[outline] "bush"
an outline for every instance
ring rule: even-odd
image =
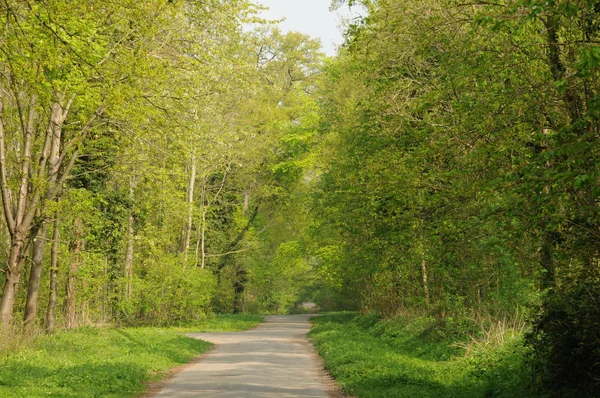
[[[144,265],[146,268],[141,277],[135,278],[133,282],[133,297],[121,303],[121,312],[129,324],[133,323],[167,325],[178,322],[204,318],[211,310],[211,303],[216,287],[216,279],[211,271],[194,267],[181,267],[181,259],[174,256],[163,256],[156,259],[147,259]]]
[[[528,334],[526,342],[533,350],[529,358],[536,372],[539,389],[550,389],[552,396],[569,397],[600,397],[600,284],[598,278],[583,275],[579,275],[570,277],[548,293],[544,301],[542,310],[535,320],[532,332]]]

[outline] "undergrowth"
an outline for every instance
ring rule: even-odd
[[[516,332],[506,324],[497,324],[494,330],[485,332],[479,337],[468,338],[440,331],[426,318],[397,318],[390,320],[381,320],[374,316],[361,316],[354,314],[339,314],[313,318],[314,326],[310,335],[327,368],[347,394],[362,398],[445,397],[467,398],[474,397],[534,397],[527,389],[528,379],[525,369],[525,353],[520,332]],[[484,343],[488,337],[496,342]]]
[[[240,331],[261,323],[261,317],[225,315],[209,318],[203,321],[172,328],[129,328],[85,327],[38,338],[25,347],[0,353],[0,397],[13,398],[61,397],[66,398],[106,397],[117,398],[133,397],[142,393],[147,382],[158,381],[167,375],[169,369],[185,363],[210,348],[211,344],[200,340],[188,338],[179,333],[188,332]]]

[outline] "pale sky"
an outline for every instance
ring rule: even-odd
[[[284,31],[295,31],[321,39],[323,49],[326,54],[331,56],[336,54],[336,48],[343,43],[342,32],[341,34],[342,17],[347,17],[352,15],[347,6],[343,7],[338,11],[329,12],[330,0],[255,0],[255,2],[271,8],[261,14],[262,18],[277,20],[284,18],[286,19],[278,25]],[[358,15],[358,11],[353,11],[354,16]]]

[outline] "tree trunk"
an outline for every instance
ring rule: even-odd
[[[46,224],[42,214],[40,221],[41,225],[34,238],[31,269],[26,304],[24,319],[24,324],[26,332],[31,333],[34,331],[37,312],[40,285],[43,266],[43,259],[46,235]],[[50,119],[46,134],[46,141],[49,145],[48,158],[48,183],[45,195],[45,200],[52,200],[58,190],[57,185],[60,163],[61,140],[62,134],[62,126],[66,118],[68,111],[63,108],[58,98],[53,105]],[[38,209],[37,215],[40,216],[42,210]]]
[[[21,153],[16,154],[20,159],[20,181],[16,204],[14,202],[12,193],[9,188],[7,174],[6,145],[2,120],[3,104],[0,99],[0,180],[4,215],[11,238],[10,252],[7,259],[5,273],[5,283],[2,296],[0,300],[0,321],[3,326],[7,326],[12,322],[13,310],[17,288],[27,253],[28,248],[25,240],[31,229],[31,225],[37,203],[38,196],[30,192],[30,175],[32,159],[32,145],[36,114],[36,97],[32,96],[29,103],[27,122],[23,129],[23,145]],[[21,111],[25,110],[23,105]]]
[[[34,332],[35,328],[39,290],[43,266],[43,257],[45,244],[46,230],[46,225],[44,221],[35,237],[32,246],[32,259],[28,287],[24,319],[25,332],[31,334]]]
[[[424,254],[421,263],[422,275],[423,287],[426,305],[429,306],[430,302],[430,297],[428,279],[428,273],[427,266]]]
[[[205,249],[205,241],[206,219],[206,213],[207,212],[203,211],[202,216],[201,237],[201,245],[200,249],[201,259],[201,269],[204,269],[205,267],[206,254]]]
[[[234,290],[234,309],[233,307],[234,314],[245,313],[244,302],[244,295],[246,284],[248,280],[247,276],[247,272],[243,266],[239,266],[235,272],[235,280],[233,284]]]
[[[132,281],[133,271],[134,239],[134,218],[131,214],[128,219],[127,245],[126,249],[125,264],[125,268],[126,288],[125,295],[127,299],[130,299],[132,295]]]
[[[197,268],[200,262],[201,269],[204,269],[205,265],[206,254],[205,249],[205,242],[206,220],[206,214],[207,210],[205,204],[206,194],[206,180],[203,181],[200,200],[201,212],[201,224],[199,232],[198,240],[196,246],[196,260],[195,265]]]
[[[59,223],[58,216],[57,214],[54,222],[53,241],[52,240],[51,257],[50,284],[50,289],[48,305],[46,316],[46,332],[49,334],[53,333],[55,325],[55,312],[57,300],[58,274],[58,261],[59,239]]]
[[[200,262],[200,256],[201,236],[201,229],[198,230],[198,235],[196,243],[195,252],[195,257],[194,266],[197,267],[199,266]]]
[[[11,249],[7,260],[5,274],[6,282],[0,304],[0,322],[5,325],[12,321],[12,315],[17,287],[30,244],[34,246],[34,262],[32,269],[26,309],[26,325],[29,329],[35,322],[43,253],[44,226],[37,233],[32,224],[35,215],[43,214],[44,200],[50,200],[58,194],[78,155],[78,148],[74,150],[72,156],[59,179],[59,172],[63,163],[60,155],[62,126],[66,118],[73,99],[71,98],[63,108],[60,102],[62,97],[58,96],[52,108],[41,151],[34,151],[36,126],[39,122],[36,110],[36,97],[32,96],[27,106],[19,104],[19,111],[27,115],[27,120],[22,129],[23,135],[22,148],[17,155],[20,162],[20,181],[15,203],[8,181],[5,139],[2,120],[3,103],[0,98],[0,182],[4,214],[11,238]],[[42,193],[42,184],[32,184],[31,180],[36,178],[42,181],[47,178],[46,192]],[[34,163],[39,165],[34,176]],[[38,240],[32,238],[33,233]]]
[[[125,260],[125,274],[126,284],[125,295],[127,299],[130,299],[132,295],[132,284],[133,270],[134,248],[134,224],[135,220],[132,209],[128,219],[127,242]],[[130,181],[129,194],[131,203],[134,203],[135,176],[131,176]]]
[[[250,196],[248,192],[247,191],[244,193],[243,204],[243,211],[244,215],[248,215],[250,199]]]
[[[18,283],[19,279],[19,275],[6,270],[6,278],[4,288],[2,294],[2,298],[0,302],[0,315],[2,322],[2,326],[7,326],[11,324],[12,320],[12,310],[14,306],[14,301]]]
[[[192,160],[191,169],[191,173],[189,182],[187,195],[188,209],[186,228],[185,235],[184,252],[186,260],[190,247],[191,238],[193,221],[193,208],[194,200],[195,184],[197,172],[197,166],[195,156]]]
[[[2,326],[8,326],[12,321],[13,310],[16,292],[20,277],[21,271],[25,261],[24,255],[24,242],[18,233],[16,236],[11,237],[11,247],[5,272],[5,282],[3,292],[0,301],[0,321]]]
[[[74,222],[73,237],[70,248],[71,256],[71,260],[67,282],[66,293],[66,308],[67,328],[71,328],[75,327],[77,323],[76,312],[76,308],[77,284],[78,280],[77,275],[81,261],[82,240],[81,242],[83,231],[83,222],[81,217],[77,217]]]
[[[427,218],[427,214],[423,211],[421,215],[420,220],[418,226],[418,232],[417,245],[419,254],[421,258],[421,269],[422,275],[421,275],[423,287],[423,292],[425,301],[428,308],[430,304],[430,294],[428,276],[428,270],[426,256],[426,241],[424,237],[425,236],[424,225]],[[422,195],[419,199],[423,200]]]

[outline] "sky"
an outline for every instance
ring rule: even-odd
[[[337,11],[329,12],[330,0],[256,0],[255,2],[271,8],[267,11],[264,11],[261,15],[262,18],[277,20],[284,18],[286,20],[279,24],[280,28],[284,31],[295,31],[321,39],[323,49],[326,54],[331,56],[336,54],[336,49],[343,41],[341,30],[341,25],[342,17],[346,17],[351,16],[347,6]]]

